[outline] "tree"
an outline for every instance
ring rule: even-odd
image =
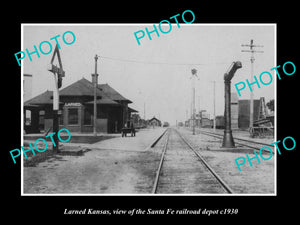
[[[138,113],[133,114],[131,116],[131,120],[132,120],[134,124],[138,124],[141,118],[140,117]]]
[[[274,99],[271,100],[267,103],[266,104],[269,109],[273,112],[274,110]]]

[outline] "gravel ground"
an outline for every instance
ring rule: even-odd
[[[148,129],[138,133],[137,137],[130,137],[124,138],[118,137],[98,142],[94,144],[85,144],[80,146],[89,147],[90,151],[86,152],[81,156],[55,155],[47,155],[44,160],[33,166],[23,168],[23,193],[26,194],[149,194],[152,189],[156,170],[158,166],[165,137],[162,138],[154,148],[148,149],[149,145],[163,132],[163,129]],[[267,161],[261,160],[260,164],[253,160],[253,167],[250,167],[248,163],[244,164],[241,172],[239,172],[234,161],[235,158],[249,154],[250,157],[254,156],[253,151],[248,149],[228,151],[220,150],[207,150],[210,149],[217,149],[221,144],[219,139],[214,138],[202,135],[192,135],[190,131],[180,128],[180,132],[192,143],[215,170],[236,193],[249,194],[274,194],[274,162],[273,158]],[[71,147],[74,143],[67,146]]]
[[[259,165],[256,159],[252,160],[253,167],[250,167],[248,161],[243,165],[241,167],[241,171],[239,171],[234,160],[239,157],[246,157],[247,153],[250,159],[255,156],[252,149],[240,148],[232,150],[223,150],[220,148],[222,140],[204,135],[198,135],[200,134],[192,135],[191,131],[181,128],[179,130],[184,136],[198,151],[212,167],[237,194],[241,193],[254,194],[274,194],[275,186],[275,179],[274,175],[275,171],[274,162],[274,157],[265,161],[261,159]],[[264,153],[264,157],[268,159],[269,153]],[[208,150],[213,149],[215,150]]]
[[[159,158],[159,154],[152,151],[142,152],[119,151],[101,150],[93,149],[82,156],[57,156],[45,162],[40,163],[38,167],[27,167],[24,172],[24,193],[54,193],[67,194],[78,193],[87,194],[112,193],[116,194],[121,193],[150,193],[155,174],[151,168],[155,167]]]
[[[85,144],[81,146],[89,147],[90,151],[86,152],[81,156],[55,155],[50,155],[43,161],[31,167],[24,167],[23,170],[24,189],[23,190],[24,194],[120,194],[147,193],[151,192],[155,176],[156,169],[158,166],[162,147],[159,142],[154,149],[148,149],[148,146],[165,130],[159,128],[140,131],[136,137],[118,138],[110,139],[89,145]],[[70,143],[69,147],[73,146]]]

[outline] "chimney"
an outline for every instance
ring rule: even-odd
[[[93,85],[98,84],[98,75],[97,73],[95,77],[95,74],[91,74],[92,78],[92,81]]]

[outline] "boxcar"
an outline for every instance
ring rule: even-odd
[[[211,128],[213,125],[212,120],[211,120],[207,118],[202,118],[201,121],[201,127],[206,128]]]

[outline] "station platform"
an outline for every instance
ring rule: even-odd
[[[126,137],[122,137],[119,133],[119,135],[114,137],[115,138],[108,139],[94,143],[89,146],[92,148],[110,150],[114,150],[135,151],[147,151],[156,139],[160,137],[166,129],[167,128],[156,127],[158,128],[152,128],[142,129],[138,131],[134,137],[131,137],[130,134]]]
[[[79,133],[71,132],[71,137],[70,141],[64,143],[60,142],[60,145],[64,146],[64,149],[68,151],[73,148],[75,149],[82,148],[87,148],[111,150],[117,150],[140,151],[144,151],[148,150],[153,143],[167,128],[157,127],[153,128],[140,129],[137,133],[136,131],[136,136],[132,137],[128,133],[127,137],[122,137],[120,133],[116,134],[111,134],[97,133],[97,136],[93,136],[93,133]],[[32,143],[39,138],[44,138],[45,140],[45,135],[41,134],[25,134],[24,137],[24,146],[27,146],[29,142]],[[46,138],[48,146],[52,145],[50,137]],[[66,135],[62,133],[62,137]]]

